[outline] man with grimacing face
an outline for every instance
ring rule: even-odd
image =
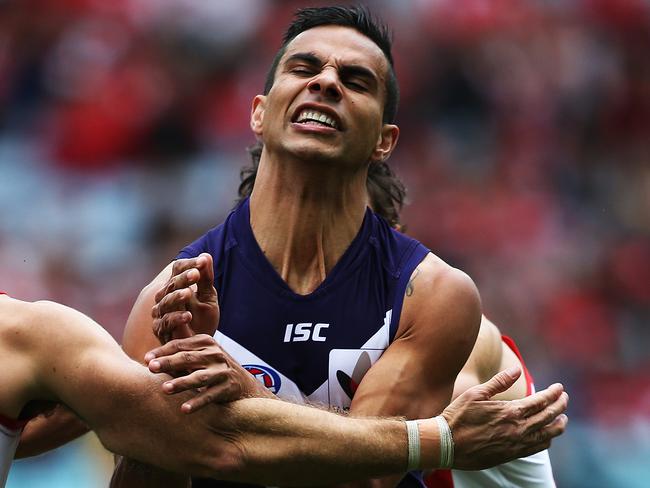
[[[393,124],[397,99],[388,35],[362,8],[326,7],[299,12],[273,65],[264,94],[256,96],[252,103],[251,128],[263,145],[257,178],[250,198],[241,203],[222,224],[190,244],[142,292],[131,312],[122,345],[127,353],[139,361],[159,342],[152,330],[164,338],[180,337],[192,331],[213,333],[234,359],[264,380],[279,397],[342,407],[359,416],[431,417],[440,413],[450,402],[455,379],[470,354],[479,329],[481,314],[479,294],[469,276],[445,263],[418,242],[395,231],[367,208],[366,180],[369,165],[388,159],[396,144],[400,130]],[[562,393],[556,389],[512,403],[476,401],[470,414],[452,409],[443,416],[451,431],[450,441],[442,424],[439,431],[441,452],[453,448],[453,459],[440,463],[462,468],[468,457],[492,465],[544,449],[565,427],[556,401]],[[201,407],[201,401],[218,401],[238,395],[260,395],[259,386],[243,379],[225,356],[217,357],[216,366],[184,364],[185,368],[216,372],[173,379],[162,386],[171,394],[178,388],[203,388],[188,411]],[[373,482],[378,485],[422,486],[417,472],[406,476]],[[175,366],[178,357],[153,366],[156,371]],[[201,355],[180,353],[189,364]],[[129,462],[119,467],[128,476]]]

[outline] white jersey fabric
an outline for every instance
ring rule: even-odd
[[[552,472],[548,451],[544,451],[488,469],[477,471],[466,471],[452,470],[453,488],[556,488]]]
[[[0,488],[4,488],[8,475],[20,437],[22,431],[22,427],[13,427],[0,416]]]

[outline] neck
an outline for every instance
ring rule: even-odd
[[[278,161],[263,152],[250,201],[250,217],[253,233],[260,247],[277,272],[293,291],[299,294],[309,294],[321,284],[349,246],[361,227],[367,204],[365,185],[367,176],[367,167],[348,169],[322,163],[288,160]]]

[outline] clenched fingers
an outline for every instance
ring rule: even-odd
[[[158,303],[153,306],[152,309],[151,314],[154,319],[163,317],[167,313],[180,310],[185,310],[189,304],[192,297],[192,291],[186,287],[182,289],[173,291],[163,296]]]
[[[175,290],[186,288],[196,283],[200,280],[201,274],[197,267],[197,258],[175,261],[172,270],[172,274],[165,284],[157,292],[154,297],[155,301],[158,302],[167,294]]]
[[[192,315],[191,312],[185,311],[178,311],[165,314],[162,318],[153,320],[153,332],[163,344],[167,343],[176,337],[184,337],[191,336],[192,332],[190,328],[190,323],[192,319]]]

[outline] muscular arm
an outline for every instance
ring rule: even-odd
[[[21,440],[16,452],[16,458],[32,456],[37,455],[58,447],[86,433],[88,429],[79,418],[63,406],[59,406],[54,411],[47,415],[40,415],[28,423],[21,435]],[[136,301],[128,320],[123,337],[124,349],[134,360],[142,361],[145,352],[160,344],[152,332],[151,308],[154,303],[154,296],[158,288],[164,284],[171,272],[171,262],[148,286],[144,288]]]
[[[359,415],[403,416],[407,418],[418,418],[429,417],[439,414],[450,402],[455,379],[471,351],[478,331],[480,319],[480,301],[474,284],[464,273],[450,267],[430,253],[415,270],[407,287],[403,310],[395,340],[363,378],[352,402],[350,412]],[[393,486],[400,478],[372,482],[372,486]]]
[[[221,405],[210,405],[190,417],[180,412],[180,398],[163,394],[160,386],[166,377],[151,374],[142,366],[126,357],[109,335],[87,317],[71,309],[52,303],[24,304],[31,309],[30,322],[15,331],[20,335],[13,343],[12,361],[20,363],[21,383],[28,385],[18,396],[24,400],[33,398],[60,401],[71,407],[97,434],[107,448],[149,464],[163,465],[172,471],[246,482],[292,485],[317,482],[331,482],[367,476],[371,473],[400,472],[406,464],[406,438],[404,424],[398,421],[361,420],[341,417],[327,412],[268,399],[247,399]],[[437,440],[423,445],[426,458],[435,460]],[[53,348],[59,352],[55,355],[48,354]],[[430,429],[435,439],[435,428]]]
[[[151,347],[155,347],[160,344],[152,330],[152,320],[151,310],[155,302],[154,298],[157,291],[166,281],[171,274],[173,263],[170,263],[141,291],[130,313],[123,333],[122,348],[129,357],[138,362],[143,362],[144,355]],[[174,487],[183,488],[189,485],[189,477],[182,475],[173,475],[163,470],[151,466],[147,466],[126,457],[121,457],[116,460],[116,465],[111,484],[113,488],[127,488],[132,486],[151,487],[161,486],[166,483],[170,488]]]

